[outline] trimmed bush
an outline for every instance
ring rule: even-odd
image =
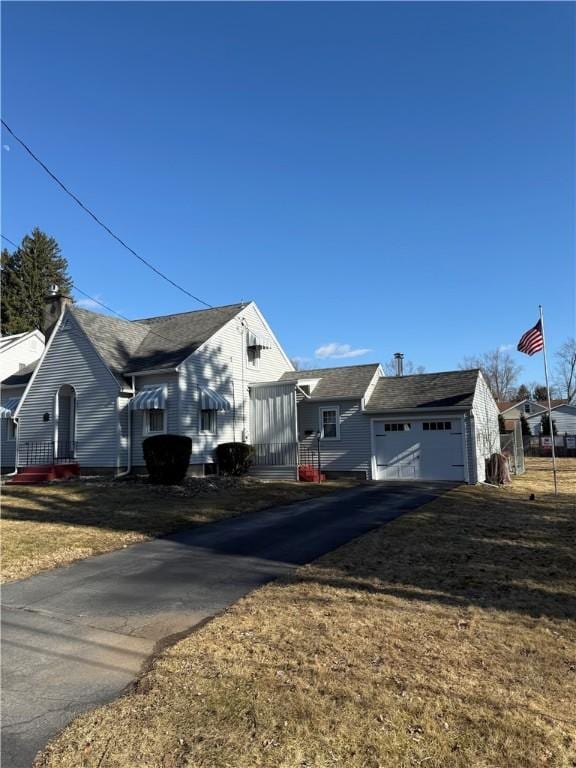
[[[217,459],[220,471],[225,474],[237,476],[243,475],[247,473],[251,464],[253,450],[252,446],[245,443],[232,442],[219,444],[216,450]]]
[[[160,484],[171,485],[180,483],[184,479],[189,465],[192,447],[192,441],[189,437],[178,435],[167,434],[148,437],[143,442],[143,451],[150,482],[154,484]]]

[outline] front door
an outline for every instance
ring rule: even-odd
[[[75,429],[76,417],[75,408],[76,404],[75,391],[70,385],[65,385],[60,388],[58,395],[58,405],[56,425],[55,444],[55,456],[59,459],[73,459],[75,447]]]

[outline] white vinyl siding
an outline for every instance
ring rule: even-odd
[[[9,472],[14,471],[15,467],[16,453],[16,441],[12,437],[15,421],[3,417],[0,421],[0,465],[3,472]],[[6,401],[13,398],[21,397],[24,391],[24,387],[19,388],[11,388],[3,390],[1,399],[2,405]]]
[[[275,343],[271,349],[261,349],[259,368],[248,366],[246,351],[246,332],[241,323],[241,318],[253,332],[270,336],[269,328],[262,321],[254,305],[250,304],[222,328],[198,351],[181,364],[179,381],[180,395],[180,433],[190,436],[193,440],[191,463],[208,463],[214,461],[214,450],[219,443],[242,440],[243,434],[248,442],[252,442],[249,400],[249,383],[273,381],[292,367],[279,347]],[[227,399],[232,407],[230,411],[217,413],[216,431],[212,433],[200,431],[200,414],[199,389],[208,386]]]
[[[470,483],[485,481],[485,460],[494,453],[500,451],[499,423],[498,418],[499,411],[497,405],[483,376],[479,373],[476,389],[473,400],[472,412],[474,421],[474,444],[476,455],[476,462],[473,468],[475,476],[470,476]]]
[[[556,432],[559,436],[566,434],[571,435],[576,435],[576,407],[568,405],[564,405],[552,410],[552,420],[556,427]],[[539,435],[541,431],[541,425],[542,413],[527,419],[533,435]]]
[[[118,438],[116,405],[120,386],[100,358],[72,315],[68,314],[67,328],[56,331],[42,364],[38,369],[19,411],[19,434],[18,443],[20,447],[27,442],[50,442],[54,440],[54,427],[56,396],[61,386],[67,384],[73,387],[76,392],[76,404],[77,412],[76,425],[77,459],[82,467],[117,467]],[[48,421],[44,421],[44,414],[48,414]]]
[[[360,400],[342,400],[326,402],[302,401],[298,406],[298,429],[301,445],[316,448],[317,442],[316,438],[321,420],[320,409],[339,409],[340,440],[321,440],[320,444],[322,468],[327,471],[345,471],[364,472],[369,478],[371,462],[370,418],[362,413]]]

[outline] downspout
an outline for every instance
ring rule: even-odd
[[[131,424],[132,426],[131,413],[131,402],[135,395],[135,376],[131,376],[132,382],[132,395],[128,402],[127,407],[128,408],[127,419],[127,467],[125,471],[116,474],[115,479],[121,479],[132,473],[132,446],[131,435],[132,431]]]
[[[12,477],[18,474],[18,444],[19,440],[18,425],[19,419],[15,418],[14,420],[16,425],[15,444],[15,468],[13,472],[8,473],[3,477]]]

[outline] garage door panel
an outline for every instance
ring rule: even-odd
[[[376,479],[389,480],[397,479],[446,480],[464,480],[464,462],[462,436],[462,426],[460,418],[441,421],[412,421],[406,424],[396,424],[393,432],[391,422],[375,421],[373,426]]]

